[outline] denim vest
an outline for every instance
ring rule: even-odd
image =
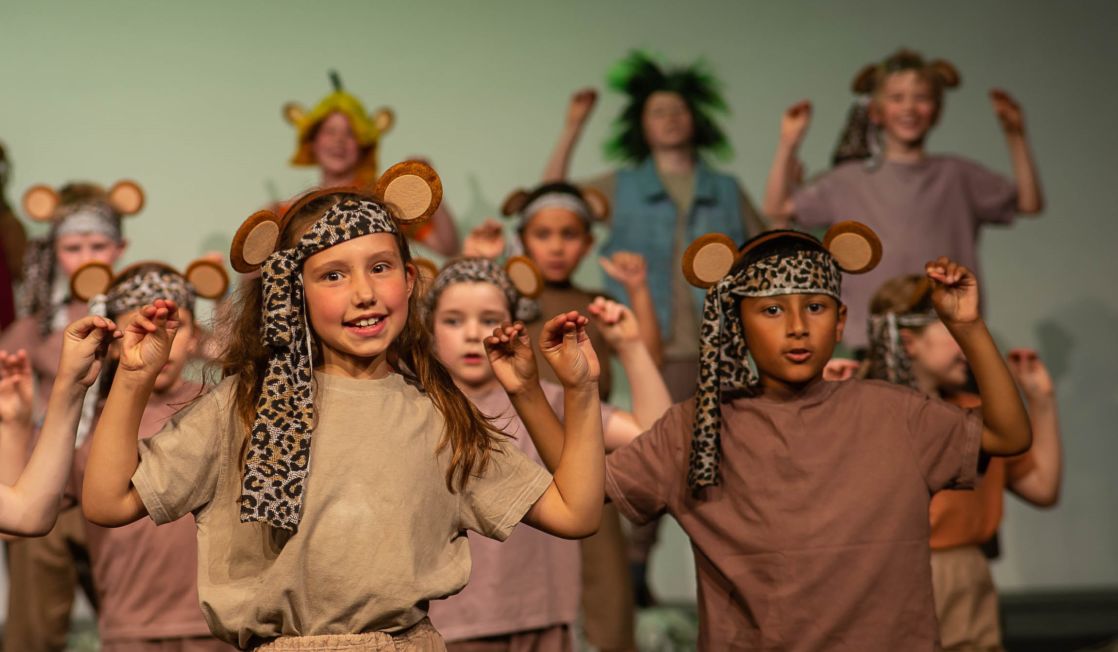
[[[617,251],[632,251],[644,256],[648,265],[648,281],[663,339],[667,340],[671,331],[671,297],[673,276],[678,274],[681,261],[676,258],[675,234],[677,223],[677,209],[658,176],[653,160],[649,157],[637,167],[617,172],[615,195],[612,199],[612,214],[609,234],[600,251],[606,257]],[[695,169],[694,199],[686,220],[686,241],[680,244],[680,252],[697,237],[712,232],[724,233],[740,245],[746,238],[740,203],[740,190],[734,178],[714,171],[700,160]],[[621,284],[605,276],[606,293],[615,297],[627,297]],[[705,291],[692,287],[695,316],[700,319]]]

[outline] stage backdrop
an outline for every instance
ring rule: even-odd
[[[903,45],[956,63],[964,85],[948,95],[941,123],[930,140],[931,151],[960,153],[1008,174],[1009,158],[986,94],[994,85],[1008,89],[1022,102],[1048,200],[1045,215],[984,233],[982,244],[990,322],[1003,346],[1037,346],[1057,377],[1067,456],[1065,489],[1060,506],[1043,513],[1009,500],[996,578],[1005,589],[1118,585],[1118,490],[1113,467],[1118,459],[1118,291],[1118,219],[1114,198],[1118,43],[1113,38],[1118,10],[1112,3],[988,2],[604,2],[205,2],[182,3],[114,2],[4,2],[2,7],[0,135],[15,165],[8,194],[15,201],[30,184],[87,179],[107,184],[122,178],[138,179],[149,193],[145,211],[127,222],[130,260],[159,258],[181,266],[204,251],[227,251],[231,234],[246,216],[267,202],[305,189],[316,180],[312,171],[287,166],[294,138],[279,109],[289,99],[310,105],[328,92],[327,70],[334,69],[369,108],[392,106],[398,124],[383,142],[381,160],[385,165],[415,154],[428,157],[442,173],[447,202],[465,227],[493,214],[508,191],[535,182],[561,125],[569,93],[587,84],[600,88],[601,99],[572,166],[575,178],[606,170],[601,145],[622,98],[602,88],[606,69],[633,48],[646,48],[676,62],[705,58],[723,81],[732,113],[723,119],[735,156],[718,165],[736,175],[759,203],[783,107],[803,97],[814,100],[817,114],[803,150],[809,174],[822,171],[850,102],[849,81],[857,69]],[[692,562],[686,541],[672,523],[655,558],[655,587],[662,598],[689,598],[693,592]],[[601,275],[590,259],[579,276],[594,285]]]

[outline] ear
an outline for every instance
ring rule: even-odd
[[[297,126],[301,125],[304,121],[306,116],[305,110],[302,106],[295,102],[288,102],[283,105],[282,110],[283,116],[288,123]]]
[[[943,89],[952,89],[958,87],[961,82],[961,77],[958,71],[954,65],[947,61],[942,59],[936,59],[928,64],[927,69],[938,81]]]
[[[505,263],[505,270],[513,285],[521,296],[535,298],[542,292],[544,285],[544,280],[541,273],[532,260],[524,256],[513,256]]]
[[[872,93],[878,65],[874,64],[866,64],[853,79],[851,87],[853,92],[858,95],[868,94]]]
[[[824,247],[829,251],[844,272],[854,274],[869,272],[877,266],[882,257],[882,246],[880,240],[874,231],[864,224],[854,221],[844,221],[834,224],[827,232],[823,240]]]
[[[609,201],[605,194],[593,188],[583,187],[580,190],[586,203],[590,208],[592,218],[596,221],[604,221],[610,216],[610,206]]]
[[[838,310],[838,316],[836,324],[836,342],[841,342],[845,331],[847,316],[847,306],[843,303],[840,302]]]
[[[898,333],[899,341],[907,356],[911,359],[915,351],[915,344],[916,336],[913,331],[907,328],[899,328]]]
[[[144,192],[137,182],[129,180],[122,180],[113,185],[108,194],[108,202],[116,212],[122,215],[132,215],[137,213],[143,208],[145,200]]]
[[[95,261],[84,264],[73,274],[70,280],[70,290],[72,295],[82,301],[88,301],[97,295],[105,293],[111,285],[114,275],[110,266],[104,263]]]
[[[730,237],[721,233],[711,233],[699,237],[688,246],[682,258],[682,271],[689,283],[696,287],[705,289],[714,286],[729,273],[738,257],[738,248]]]
[[[395,116],[393,111],[386,107],[381,107],[374,112],[370,117],[379,134],[382,135],[391,130],[395,122]]]
[[[502,215],[508,217],[516,215],[527,206],[530,193],[523,189],[517,189],[507,196],[502,204],[501,209]]]
[[[432,167],[419,161],[404,161],[389,168],[378,180],[373,190],[375,195],[394,207],[396,219],[403,224],[418,224],[428,219],[438,208],[442,200],[442,186],[438,175]]]
[[[281,219],[270,211],[262,210],[252,215],[243,223],[234,236],[230,253],[230,263],[235,270],[241,273],[248,273],[258,269],[265,259],[273,253],[278,243],[281,229]]]
[[[194,261],[188,266],[184,275],[187,280],[193,285],[198,296],[213,300],[218,299],[225,295],[229,285],[229,277],[222,265],[208,259],[200,259]]]
[[[61,200],[57,192],[48,186],[40,184],[31,187],[24,193],[22,201],[24,213],[36,221],[49,221],[52,217]]]

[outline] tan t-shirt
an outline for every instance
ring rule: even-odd
[[[214,634],[241,647],[280,636],[301,636],[405,630],[424,618],[428,601],[455,593],[467,583],[470,560],[466,529],[503,541],[551,482],[549,474],[509,443],[502,443],[483,475],[472,477],[463,492],[451,493],[444,482],[451,450],[435,453],[444,431],[444,419],[429,399],[394,373],[380,380],[360,380],[317,374],[317,426],[314,432],[300,527],[293,536],[257,523],[239,522],[240,451],[245,438],[232,402],[233,377],[225,380],[198,403],[179,414],[159,435],[141,442],[141,462],[132,480],[155,523],[167,523],[193,511],[198,525],[198,588],[203,612]]]
[[[930,570],[928,505],[932,494],[944,488],[974,486],[982,426],[980,416],[903,387],[875,381],[816,382],[796,401],[778,402],[763,397],[738,399],[723,404],[721,484],[693,497],[686,481],[695,400],[673,406],[651,430],[607,457],[606,490],[624,515],[641,524],[664,512],[672,513],[691,540],[697,568],[701,650],[865,651],[870,650],[934,650],[937,634]]]

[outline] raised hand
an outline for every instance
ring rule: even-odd
[[[941,257],[934,261],[928,262],[925,266],[926,273],[933,285],[932,299],[935,310],[946,326],[971,324],[980,320],[979,303],[979,291],[976,277],[970,270],[946,257]]]
[[[488,359],[497,379],[510,395],[517,394],[538,384],[538,371],[534,353],[524,324],[519,321],[515,323],[506,322],[494,330],[492,335],[485,338],[484,343]]]
[[[1008,92],[996,88],[991,90],[989,94],[996,116],[1000,123],[1004,132],[1008,134],[1022,134],[1024,130],[1024,124],[1023,113],[1019,104]]]
[[[1054,394],[1054,384],[1046,367],[1035,350],[1026,348],[1011,349],[1007,356],[1009,370],[1028,401],[1034,403],[1039,400],[1051,399]]]
[[[623,304],[598,296],[588,307],[591,318],[598,330],[606,341],[617,351],[628,345],[643,345],[637,320],[631,310]]]
[[[595,89],[588,87],[577,91],[572,95],[568,106],[568,110],[566,120],[569,125],[581,125],[585,122],[595,106],[597,99],[597,93]]]
[[[554,370],[564,388],[574,388],[585,387],[596,383],[600,373],[599,362],[585,329],[589,322],[588,318],[575,311],[571,311],[559,315],[546,322],[542,330],[540,348],[544,358]]]
[[[30,362],[25,351],[21,349],[12,355],[0,350],[0,422],[30,424],[32,413],[34,393],[34,385]]]
[[[630,293],[635,289],[647,283],[647,264],[643,256],[635,252],[617,251],[610,258],[599,257],[599,263],[607,275],[619,283]]]
[[[73,382],[86,387],[90,386],[100,372],[103,357],[108,345],[112,340],[119,338],[123,335],[113,321],[103,317],[90,315],[71,323],[65,330],[63,336],[62,350],[56,382],[63,381]]]
[[[159,299],[152,304],[146,305],[139,310],[139,314],[128,324],[123,334],[119,364],[119,371],[139,373],[151,380],[156,377],[169,357],[172,342],[180,324],[175,301]]]
[[[824,368],[822,376],[825,381],[844,381],[854,377],[862,365],[857,361],[851,359],[833,358],[827,362]]]
[[[806,133],[811,121],[812,111],[811,101],[801,100],[787,108],[782,115],[780,134],[781,141],[789,145],[798,146]]]
[[[463,243],[462,254],[467,257],[478,257],[492,260],[497,258],[503,254],[506,244],[502,224],[494,218],[487,218],[466,236]]]

